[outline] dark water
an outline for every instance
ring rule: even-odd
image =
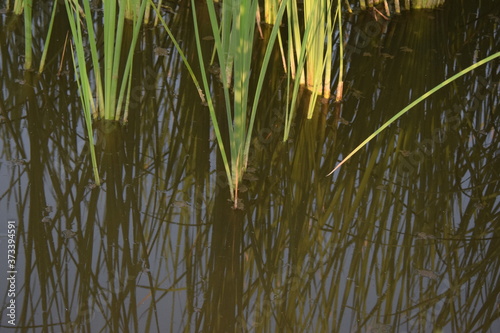
[[[61,61],[67,29],[61,12],[44,74],[23,71],[22,21],[8,15],[1,16],[1,54],[0,245],[4,254],[0,259],[1,331],[52,332],[497,332],[500,328],[500,225],[499,64],[498,59],[453,82],[398,120],[331,177],[325,176],[341,159],[395,113],[442,81],[480,59],[500,50],[500,9],[495,0],[475,3],[454,1],[441,10],[406,13],[388,22],[369,13],[346,17],[347,49],[344,102],[319,104],[312,120],[305,120],[308,94],[303,94],[289,143],[282,143],[285,85],[278,56],[259,108],[249,168],[244,180],[243,211],[230,209],[229,194],[207,110],[200,102],[192,81],[163,29],[146,29],[139,40],[128,125],[97,123],[94,133],[103,186],[94,187],[81,106],[68,53]],[[165,15],[192,63],[196,62],[190,11],[181,5],[175,15]],[[38,4],[34,36],[35,64],[41,55],[51,6]],[[9,239],[15,240],[15,273],[11,273],[7,256]],[[15,299],[15,327],[8,316],[11,299]],[[152,52],[156,46],[172,50],[166,57]],[[211,41],[204,41],[205,54],[209,54]]]

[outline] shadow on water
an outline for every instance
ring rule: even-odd
[[[197,92],[163,29],[145,29],[137,51],[129,119],[126,125],[96,122],[95,139],[103,187],[94,186],[80,102],[68,58],[60,61],[67,27],[62,19],[44,75],[22,71],[22,24],[7,14],[1,17],[0,179],[1,247],[6,250],[9,241],[7,221],[15,221],[16,263],[15,285],[11,283],[7,257],[1,258],[2,331],[79,332],[421,332],[496,332],[500,327],[499,134],[499,64],[497,60],[465,76],[432,96],[382,133],[330,178],[324,177],[338,161],[401,108],[454,73],[500,49],[500,9],[492,1],[479,8],[448,4],[443,10],[406,13],[387,23],[369,13],[346,17],[346,87],[343,104],[319,103],[313,119],[305,121],[308,94],[304,92],[290,142],[281,143],[286,96],[278,65],[269,78],[251,148],[250,164],[240,189],[244,210],[231,210],[227,184],[206,108],[200,104]],[[168,19],[193,65],[195,54],[189,9],[181,7]],[[34,50],[41,50],[50,9],[40,8]],[[15,300],[15,327],[9,321],[11,298]],[[209,55],[212,44],[208,37],[202,44]],[[152,53],[154,47],[170,51]],[[218,83],[213,82],[215,96]]]

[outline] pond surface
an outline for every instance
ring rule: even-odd
[[[306,120],[308,93],[302,94],[290,141],[282,143],[286,88],[278,53],[259,107],[249,167],[241,189],[244,210],[233,210],[209,115],[163,28],[145,29],[138,43],[128,124],[96,122],[94,132],[103,186],[94,186],[82,110],[69,53],[63,54],[67,26],[60,12],[45,71],[41,75],[23,70],[23,22],[10,15],[0,16],[0,81],[2,96],[0,103],[0,249],[1,331],[38,332],[494,332],[500,331],[500,227],[499,60],[492,61],[437,92],[393,124],[330,177],[325,177],[335,165],[363,140],[398,111],[445,79],[500,49],[500,7],[492,0],[477,5],[451,0],[442,10],[409,12],[388,21],[370,12],[345,17],[346,66],[344,102],[318,104],[312,120]],[[182,5],[165,16],[191,62],[196,63],[191,13]],[[35,60],[41,56],[51,7],[38,3],[33,43]],[[15,239],[15,267],[9,267],[6,248]],[[15,300],[15,326],[11,322],[11,300]],[[212,40],[204,39],[205,54],[210,54]],[[221,96],[216,82],[212,95]]]

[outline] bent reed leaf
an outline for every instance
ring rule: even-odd
[[[367,144],[376,136],[395,121],[415,106],[439,90],[455,80],[477,68],[491,61],[496,58],[500,57],[500,52],[498,52],[474,64],[454,75],[448,79],[444,81],[429,91],[410,104],[391,118],[385,123],[376,131],[372,134],[360,144],[330,172],[326,176],[332,175],[340,166],[346,162],[356,153]]]

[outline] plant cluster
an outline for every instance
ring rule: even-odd
[[[168,33],[189,71],[201,99],[208,107],[227,177],[234,208],[238,208],[238,189],[247,168],[249,152],[255,118],[259,108],[259,101],[272,53],[278,40],[288,83],[286,95],[288,103],[285,118],[283,141],[288,139],[298,100],[300,86],[304,86],[312,92],[307,117],[311,118],[319,95],[328,100],[331,94],[333,61],[332,56],[334,37],[338,40],[338,47],[340,51],[336,100],[341,103],[343,92],[343,59],[342,2],[321,0],[305,1],[301,12],[297,0],[264,0],[264,20],[273,26],[266,45],[262,62],[258,68],[252,63],[256,36],[256,23],[260,25],[260,8],[257,0],[225,0],[221,2],[210,0],[206,2],[208,17],[215,45],[212,64],[205,64],[201,44],[202,37],[198,24],[197,3],[192,0],[191,5],[199,64],[202,69],[217,64],[220,69],[219,77],[224,99],[216,103],[212,97],[213,86],[209,81],[206,71],[201,71],[201,86],[192,70],[191,65],[161,15],[162,1],[155,5],[152,0],[103,1],[103,48],[97,48],[96,15],[91,10],[89,1],[65,0],[64,4],[70,24],[72,37],[71,50],[91,147],[93,147],[92,120],[97,119],[127,121],[131,87],[132,68],[135,48],[143,22],[148,21],[150,10],[154,10]],[[467,72],[498,57],[500,53],[496,53],[453,76],[415,101],[398,113],[363,142],[335,168],[333,172],[384,129],[422,100]],[[443,4],[443,0],[405,0],[403,7],[398,0],[389,6],[387,0],[359,0],[359,8],[364,9],[384,5],[387,17],[391,15],[391,8],[398,14],[402,9],[417,8],[433,8]],[[17,0],[14,9],[17,15],[22,13],[24,7],[26,40],[25,68],[31,68],[32,59],[30,42],[31,0]],[[95,182],[99,184],[98,168],[94,152],[91,148]],[[346,0],[344,9],[351,12],[351,4]],[[280,26],[286,21],[286,28],[284,33],[280,33]],[[128,22],[132,22],[131,34],[127,36]],[[90,63],[88,60],[86,48],[90,48]],[[53,16],[58,4],[54,1]],[[223,116],[218,115],[218,110],[223,110]],[[50,40],[51,23],[47,45]],[[338,22],[338,31],[334,28]]]

